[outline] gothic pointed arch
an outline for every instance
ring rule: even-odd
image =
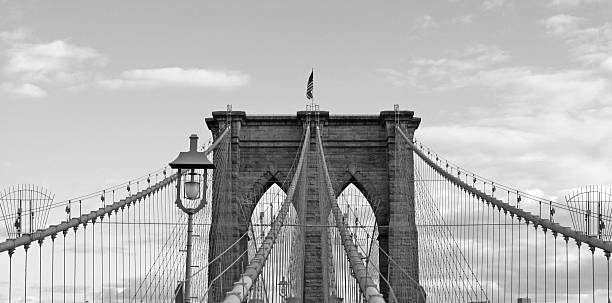
[[[254,181],[249,190],[243,192],[240,199],[243,220],[248,220],[251,216],[258,202],[267,191],[274,185],[279,186],[282,191],[286,193],[288,189],[290,181],[287,181],[286,174],[280,171],[272,172],[268,170],[262,174]]]
[[[366,198],[377,218],[377,222],[379,225],[383,225],[387,223],[385,219],[386,217],[385,209],[383,201],[384,196],[380,189],[375,186],[373,182],[371,182],[367,176],[359,171],[352,172],[347,170],[337,177],[337,187],[336,197],[339,197],[342,192],[352,183]]]

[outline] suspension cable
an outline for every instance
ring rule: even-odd
[[[612,242],[607,242],[595,237],[591,237],[583,233],[576,232],[570,228],[562,226],[525,211],[521,209],[510,205],[489,195],[479,191],[447,172],[430,159],[414,144],[411,141],[401,129],[402,128],[396,127],[400,135],[405,139],[407,144],[412,148],[415,153],[429,165],[446,179],[451,182],[459,186],[465,190],[481,198],[482,199],[510,212],[529,221],[561,234],[566,235],[571,238],[582,243],[596,247],[605,251],[612,251]]]

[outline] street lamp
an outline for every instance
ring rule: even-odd
[[[177,198],[175,203],[182,211],[188,215],[187,241],[186,254],[186,263],[184,287],[183,302],[188,303],[191,298],[190,288],[191,270],[191,253],[193,226],[193,215],[202,209],[206,204],[206,184],[208,169],[214,169],[215,165],[209,161],[204,152],[197,152],[197,146],[198,136],[193,133],[190,137],[190,150],[187,152],[180,152],[177,158],[169,164],[170,167],[178,170],[177,177]],[[183,198],[193,202],[186,206],[181,198],[181,187],[183,187],[184,194]],[[184,172],[186,169],[185,180],[181,182]],[[199,199],[197,206],[195,202]],[[194,208],[190,206],[196,205]]]
[[[280,289],[280,295],[282,299],[283,303],[284,302],[286,297],[287,297],[287,290],[289,283],[286,281],[284,276],[282,276],[282,280],[278,282],[277,286],[278,285]]]

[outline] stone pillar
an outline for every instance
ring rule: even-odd
[[[330,116],[328,112],[322,111],[317,116],[312,112],[299,112],[295,115],[247,115],[243,112],[231,112],[232,134],[229,176],[222,180],[216,179],[212,182],[219,186],[223,182],[227,188],[217,187],[213,204],[213,224],[211,228],[209,256],[211,260],[244,233],[254,205],[272,182],[281,182],[292,178],[292,165],[301,144],[304,124],[309,120],[314,123],[318,118],[322,128],[322,136],[329,172],[335,189],[339,191],[352,181],[369,198],[379,225],[379,245],[400,267],[395,266],[380,252],[379,257],[381,276],[389,280],[400,302],[415,302],[410,296],[413,285],[399,267],[403,268],[414,279],[418,281],[418,237],[414,220],[414,190],[412,164],[412,154],[401,158],[408,170],[400,175],[395,171],[395,132],[396,112],[385,111],[375,115],[344,115]],[[300,217],[306,225],[304,229],[304,282],[303,297],[305,302],[330,302],[329,275],[326,266],[326,236],[322,228],[317,226],[325,224],[330,205],[322,205],[319,195],[324,183],[317,171],[315,130],[311,129],[311,143],[305,169],[308,175],[303,189],[304,207],[296,205]],[[246,258],[230,269],[224,279],[215,283],[211,291],[210,302],[220,302],[239,276],[247,262]],[[209,279],[213,278],[247,248],[246,238],[224,258],[209,268]],[[410,137],[421,121],[410,111],[400,111],[397,117],[402,128]],[[206,119],[207,125],[216,136],[225,128],[227,112],[221,111]],[[389,290],[381,280],[381,292],[389,299]],[[225,191],[232,194],[226,197],[218,195]],[[243,207],[248,203],[252,204],[250,210]]]
[[[237,196],[236,187],[239,177],[238,171],[240,160],[240,130],[245,116],[244,112],[234,112],[230,114],[231,127],[230,134],[230,148],[229,157],[220,153],[214,154],[214,160],[217,167],[213,180],[212,219],[212,223],[209,235],[209,261],[214,259],[242,236],[246,230],[246,225],[243,219],[240,203]],[[248,264],[248,259],[245,254],[241,262],[237,262],[212,284],[209,294],[209,302],[222,302],[226,292],[231,290],[234,282],[238,281],[243,270]],[[228,267],[235,259],[239,255],[247,249],[248,240],[246,236],[226,254],[210,266],[208,279],[209,285],[215,277]],[[213,112],[213,118],[216,123],[210,127],[216,137],[225,129],[228,119],[227,112]],[[221,163],[225,167],[219,167]]]
[[[383,296],[386,302],[389,302],[389,289],[388,285],[384,281],[384,279],[388,279],[389,275],[389,261],[387,256],[385,253],[389,251],[388,228],[388,221],[383,221],[381,225],[381,219],[378,220],[379,226],[378,230],[379,234],[378,236],[379,254],[379,265],[380,277],[379,278],[380,292]]]
[[[385,234],[381,234],[384,245],[388,246],[388,252],[390,257],[394,262],[387,260],[388,279],[398,303],[424,302],[421,295],[419,300],[420,286],[416,285],[413,281],[419,282],[418,235],[415,218],[413,153],[397,155],[396,139],[401,140],[396,135],[395,127],[397,122],[410,139],[419,123],[414,123],[413,112],[402,111],[397,114],[393,111],[382,111],[381,118],[384,122],[387,131],[388,173],[388,186],[389,190],[388,201],[388,227]],[[411,276],[412,281],[406,276]],[[389,293],[384,295],[389,298]]]

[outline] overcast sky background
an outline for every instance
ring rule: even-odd
[[[612,0],[466,1],[367,1],[329,2],[237,1],[218,3],[195,1],[165,2],[137,1],[0,1],[0,189],[23,182],[46,186],[59,201],[107,187],[161,168],[188,147],[188,134],[197,133],[205,140],[210,136],[203,119],[229,104],[250,114],[292,114],[305,108],[305,84],[311,68],[315,69],[315,98],[321,109],[334,114],[375,114],[399,104],[401,109],[412,110],[423,120],[415,135],[437,152],[460,165],[492,179],[544,197],[561,199],[573,187],[592,184],[611,185],[612,161]]]
[[[300,3],[239,1],[230,3],[191,2],[169,3],[156,2],[0,1],[0,188],[19,183],[43,184],[60,198],[67,198],[135,177],[160,167],[186,148],[188,134],[195,132],[206,138],[210,135],[202,120],[215,110],[224,110],[227,104],[251,114],[291,114],[304,109],[306,80],[311,67],[315,67],[315,97],[321,108],[335,114],[357,113],[372,114],[393,108],[396,103],[423,119],[417,136],[440,153],[459,164],[498,181],[547,196],[560,197],[572,186],[611,183],[612,123],[612,1],[575,0],[507,1],[477,1],[387,2],[383,4],[363,1],[329,3],[316,1]]]

